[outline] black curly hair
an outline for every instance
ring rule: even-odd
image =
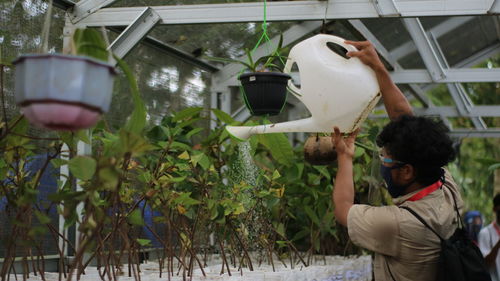
[[[493,200],[493,204],[495,208],[496,207],[500,206],[500,193],[497,193],[494,198]]]
[[[386,125],[378,136],[376,142],[379,147],[384,147],[389,154],[396,160],[412,165],[416,171],[416,181],[423,185],[428,185],[438,180],[442,175],[442,167],[454,160],[456,153],[453,147],[453,143],[448,134],[449,130],[441,121],[435,121],[429,118],[404,115],[397,119],[392,121]]]

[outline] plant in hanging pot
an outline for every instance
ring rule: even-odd
[[[20,106],[25,117],[34,125],[50,129],[61,130],[77,130],[92,127],[99,119],[101,114],[108,110],[111,100],[115,71],[113,66],[108,63],[110,53],[106,50],[107,45],[98,31],[91,29],[76,29],[72,39],[72,55],[54,54],[38,54],[22,55],[14,61],[15,69],[15,83],[16,103]]]
[[[281,34],[279,42],[275,50],[270,55],[261,57],[254,61],[251,50],[246,49],[247,61],[241,60],[224,58],[208,57],[211,60],[228,63],[237,63],[242,64],[244,68],[238,78],[241,83],[241,91],[243,95],[245,103],[251,114],[255,116],[270,115],[276,115],[280,113],[284,107],[287,97],[287,90],[288,80],[291,79],[291,76],[282,72],[283,67],[279,65],[287,58],[279,54],[283,52],[282,42],[283,44],[283,38]]]

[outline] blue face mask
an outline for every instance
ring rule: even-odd
[[[398,185],[393,182],[391,170],[402,167],[404,164],[401,165],[399,164],[396,165],[392,167],[388,167],[383,165],[382,164],[380,168],[381,174],[387,185],[387,187],[388,191],[392,198],[396,198],[404,194],[404,192],[408,186],[409,186],[414,182],[412,181],[405,185]]]

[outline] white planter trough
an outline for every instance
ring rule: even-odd
[[[40,127],[58,130],[76,130],[92,127],[99,119],[101,114],[108,111],[112,97],[113,81],[115,74],[113,66],[88,57],[56,54],[45,54],[41,55],[24,55],[18,58],[14,63],[16,67],[15,72],[15,84],[16,102],[21,108],[24,115],[31,123]]]
[[[215,256],[208,261],[208,266],[204,268],[206,277],[203,276],[199,268],[195,268],[192,279],[188,276],[184,279],[181,270],[179,276],[176,269],[174,275],[169,278],[167,274],[164,270],[161,279],[159,276],[159,263],[151,261],[145,264],[141,264],[141,280],[156,281],[162,281],[166,280],[177,281],[187,280],[200,281],[210,280],[211,281],[368,281],[372,280],[372,261],[371,256],[349,257],[332,256],[322,257],[317,257],[312,261],[310,266],[306,267],[299,264],[292,269],[288,263],[286,267],[278,261],[275,262],[275,272],[269,264],[254,265],[254,271],[251,271],[247,268],[240,269],[231,267],[231,276],[228,275],[226,268],[223,275],[220,274],[222,266],[219,258]],[[89,267],[85,270],[87,275],[82,275],[80,281],[96,281],[101,280],[96,267]],[[45,277],[47,281],[57,281],[59,276],[58,273],[46,273]],[[136,280],[128,275],[118,276],[119,281],[131,281]],[[31,276],[28,281],[41,281],[40,276]],[[128,264],[121,267],[127,272]],[[10,280],[15,280],[13,275]],[[77,280],[75,276],[72,280]],[[174,268],[177,268],[175,263]]]

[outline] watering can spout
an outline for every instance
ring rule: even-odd
[[[312,118],[308,118],[304,119],[279,123],[270,124],[255,126],[226,126],[226,130],[234,137],[241,141],[245,141],[249,139],[252,135],[257,134],[277,133],[298,132],[311,132],[322,131],[320,126],[317,125],[317,122],[314,122]]]
[[[250,132],[250,128],[252,127],[236,126],[226,126],[225,128],[230,135],[241,141],[245,141],[249,139],[253,134]]]

